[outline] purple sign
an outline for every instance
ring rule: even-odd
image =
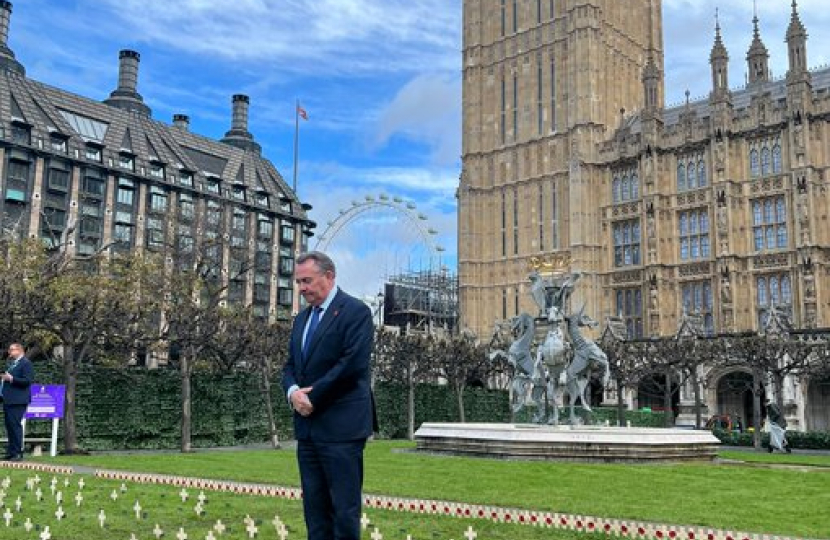
[[[31,396],[31,402],[28,407],[25,416],[28,419],[63,418],[64,414],[65,385],[40,385],[34,384],[30,386]]]

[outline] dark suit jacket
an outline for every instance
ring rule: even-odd
[[[366,304],[339,290],[323,316],[309,344],[304,358],[301,351],[303,332],[312,308],[304,309],[295,319],[290,340],[288,358],[283,370],[282,385],[285,393],[294,384],[300,387],[314,387],[308,396],[315,410],[306,418],[294,412],[295,439],[328,442],[341,442],[368,438],[377,424],[370,384],[370,359],[373,345],[374,329],[370,310]]]
[[[13,376],[13,381],[4,383],[2,393],[4,403],[8,405],[28,405],[31,401],[30,385],[32,384],[34,377],[34,370],[33,365],[29,359],[24,356],[19,359],[15,366],[7,371]]]

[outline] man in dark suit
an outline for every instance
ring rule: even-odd
[[[23,434],[22,421],[27,407],[31,400],[30,386],[34,378],[34,369],[30,360],[26,358],[23,346],[19,343],[12,343],[9,347],[8,352],[12,362],[7,370],[0,375],[0,394],[3,400],[3,406],[8,443],[4,460],[21,461],[23,456]]]
[[[283,387],[294,412],[294,430],[298,445],[297,454],[303,492],[303,505],[309,540],[359,540],[363,475],[363,453],[366,441],[375,428],[376,418],[370,384],[370,360],[374,332],[371,313],[367,305],[342,291],[335,284],[335,265],[328,256],[319,252],[309,252],[299,256],[296,261],[295,280],[308,306],[295,319],[290,340],[288,358],[283,371]]]

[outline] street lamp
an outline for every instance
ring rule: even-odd
[[[377,303],[377,307],[374,315],[377,317],[376,326],[381,328],[384,324],[384,320],[382,308],[383,308],[384,295],[383,292],[378,292],[376,298]]]

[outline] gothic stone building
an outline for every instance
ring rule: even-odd
[[[310,206],[302,204],[270,161],[261,156],[260,146],[247,130],[249,99],[243,95],[233,95],[231,128],[220,142],[189,132],[189,118],[175,114],[172,125],[155,120],[137,90],[139,53],[121,50],[117,87],[104,102],[94,101],[29,79],[7,43],[12,5],[0,0],[0,214],[4,233],[41,238],[48,243],[60,238],[71,224],[77,224],[67,243],[71,254],[88,255],[103,249],[110,253],[140,250],[173,253],[184,256],[209,243],[227,286],[227,302],[249,306],[261,317],[289,319],[297,301],[292,280],[294,258],[315,225],[305,215]],[[252,269],[243,275],[233,270],[244,265]]]
[[[614,315],[624,319],[630,337],[674,335],[684,311],[701,314],[707,333],[759,330],[773,304],[787,310],[796,328],[830,327],[830,229],[827,224],[830,196],[830,69],[808,71],[807,34],[794,0],[787,35],[789,65],[785,78],[772,80],[756,16],[747,57],[748,84],[738,91],[729,88],[728,57],[717,23],[710,57],[711,89],[708,99],[665,108],[661,2],[655,0],[465,0],[463,47],[463,167],[459,188],[459,269],[462,324],[488,337],[495,321],[536,309],[528,292],[531,261],[554,258],[571,262],[567,270],[586,272],[571,301],[600,321]],[[784,396],[789,416],[800,429],[829,429],[830,385],[823,381],[791,381]],[[709,412],[747,414],[745,396],[726,395],[722,382],[742,374],[709,372],[707,380]],[[641,407],[649,400],[634,392],[628,402]],[[682,389],[680,408],[690,400],[688,389]]]

